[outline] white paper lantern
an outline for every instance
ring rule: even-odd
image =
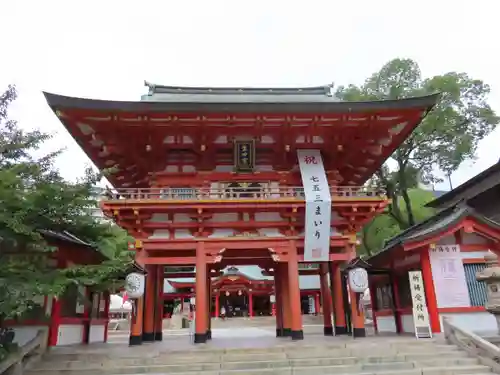
[[[349,281],[349,286],[352,291],[356,293],[364,293],[368,288],[368,275],[367,271],[363,268],[357,268],[350,270],[348,275]]]
[[[145,289],[145,278],[143,274],[137,273],[132,273],[126,276],[125,285],[125,290],[129,298],[136,299],[142,297],[144,293]]]

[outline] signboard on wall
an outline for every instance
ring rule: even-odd
[[[234,140],[234,159],[235,167],[236,171],[241,172],[249,172],[253,171],[255,164],[255,140]]]
[[[421,271],[409,271],[409,280],[412,302],[412,309],[414,325],[415,335],[418,338],[428,338],[432,337],[432,331],[430,325],[430,321],[427,307],[423,280]]]
[[[299,150],[297,151],[306,204],[305,217],[304,261],[308,262],[313,261],[329,261],[329,255],[331,227],[331,198],[330,191],[324,168],[320,150]]]
[[[429,250],[430,260],[434,285],[435,289],[438,308],[470,307],[471,306],[464,268],[459,245],[438,245]]]

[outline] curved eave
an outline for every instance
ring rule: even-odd
[[[456,202],[465,198],[466,201],[475,197],[485,191],[497,185],[499,180],[500,168],[500,162],[497,163],[473,177],[468,180],[454,189],[444,194],[432,201],[426,204],[426,207],[441,208],[448,204],[456,204]],[[484,185],[477,189],[478,190],[472,189],[479,187],[479,185]]]
[[[367,261],[372,264],[379,264],[398,257],[394,255],[394,251],[407,251],[416,249],[429,244],[438,242],[441,238],[445,237],[456,231],[461,229],[465,221],[469,220],[479,225],[486,229],[480,230],[473,232],[482,235],[490,235],[500,242],[500,224],[493,221],[478,213],[470,207],[465,206],[463,207],[453,207],[432,217],[427,221],[417,224],[406,231],[388,241],[388,245],[378,253],[368,258]],[[427,226],[427,222],[437,219]]]
[[[404,99],[361,102],[285,102],[272,102],[252,103],[230,102],[151,102],[98,100],[72,97],[43,92],[48,104],[54,111],[68,109],[110,112],[138,112],[142,113],[155,112],[179,112],[188,113],[192,112],[237,113],[252,113],[256,112],[263,113],[285,112],[302,113],[361,113],[374,111],[407,109],[416,108],[426,108],[431,109],[437,102],[440,94],[435,94],[426,96]]]

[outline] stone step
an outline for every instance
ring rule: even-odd
[[[335,357],[394,356],[400,354],[424,354],[429,353],[447,355],[458,351],[457,347],[453,346],[436,344],[417,346],[412,345],[388,346],[378,344],[371,346],[334,346],[290,348],[278,351],[273,348],[257,350],[232,350],[213,352],[207,352],[203,350],[188,352],[184,351],[168,352],[153,351],[148,352],[128,350],[119,351],[82,354],[48,354],[46,358],[54,362],[71,362],[78,361],[103,363],[113,361],[148,360],[152,358],[161,358],[171,363],[176,361],[189,362],[211,362],[251,360],[267,360],[287,358],[308,358]]]
[[[309,349],[314,350],[319,347],[323,348],[332,349],[358,347],[400,347],[404,346],[419,347],[433,346],[442,342],[434,339],[421,340],[411,339],[385,341],[375,340],[351,340],[347,339],[339,342],[309,345],[305,342],[290,342],[283,340],[283,343],[276,345],[259,347],[221,348],[206,347],[202,345],[198,346],[191,346],[192,349],[173,350],[169,350],[168,353],[185,352],[214,354],[237,353],[261,353],[278,352]],[[105,352],[115,353],[119,351],[133,351],[128,345],[120,344],[112,344],[114,345],[102,346],[93,349],[89,347],[65,347],[54,348],[50,353],[60,355],[91,354],[99,354]],[[147,353],[151,352],[151,348],[150,343],[132,348],[135,353]],[[158,351],[156,345],[153,350]]]
[[[98,375],[119,373],[123,374],[156,373],[175,374],[188,372],[213,371],[225,372],[229,371],[252,372],[273,369],[279,371],[294,368],[294,374],[301,374],[306,375],[307,371],[317,374],[328,374],[366,372],[373,372],[385,370],[407,370],[421,368],[472,366],[479,364],[476,358],[446,358],[432,357],[422,361],[364,361],[359,358],[346,358],[299,359],[287,360],[243,362],[209,363],[165,365],[152,364],[140,366],[92,366],[83,366],[76,368],[39,368],[32,373],[40,375],[51,374],[89,375],[94,374]]]
[[[417,368],[406,365],[399,366],[329,366],[325,367],[315,366],[313,372],[311,367],[285,368],[267,368],[236,370],[215,369],[213,370],[203,369],[191,371],[176,372],[172,372],[167,369],[163,369],[151,367],[147,372],[140,371],[136,372],[123,372],[122,369],[113,369],[114,371],[103,372],[99,370],[65,371],[55,371],[47,370],[31,371],[27,374],[79,375],[98,375],[103,374],[110,375],[147,373],[151,375],[175,374],[178,375],[263,375],[308,375],[312,372],[320,375],[341,374],[362,375],[468,375],[491,374],[491,370],[487,366],[477,365],[449,366],[443,366],[425,367]]]
[[[161,365],[179,365],[203,363],[218,363],[247,362],[293,361],[308,360],[319,361],[326,359],[340,363],[357,363],[353,360],[357,360],[361,363],[395,362],[402,361],[421,361],[429,359],[440,359],[444,357],[451,359],[455,358],[459,359],[464,357],[463,353],[458,351],[455,347],[450,346],[439,350],[432,350],[416,353],[412,352],[406,353],[402,352],[394,355],[385,352],[380,356],[374,356],[373,354],[360,356],[355,352],[342,353],[338,352],[328,352],[324,353],[320,351],[309,353],[289,353],[251,354],[246,355],[242,354],[215,356],[200,355],[196,356],[160,356],[148,358],[137,358],[109,359],[101,361],[45,361],[40,364],[40,368],[69,369],[73,369],[93,367],[111,367],[134,366]]]

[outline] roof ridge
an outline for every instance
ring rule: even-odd
[[[166,94],[170,93],[175,94],[212,94],[216,95],[221,94],[228,94],[232,95],[243,94],[258,94],[267,95],[272,94],[301,95],[305,94],[316,95],[330,96],[333,88],[333,84],[329,84],[316,86],[298,87],[240,87],[222,86],[218,87],[202,86],[184,86],[162,85],[144,81],[144,85],[149,88],[149,95],[160,93]]]

